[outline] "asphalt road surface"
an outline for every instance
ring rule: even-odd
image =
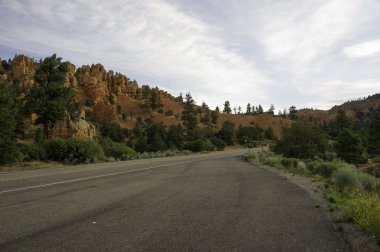
[[[313,200],[299,187],[273,172],[251,165],[240,158],[241,151],[226,152],[161,159],[140,160],[70,167],[6,174],[0,174],[0,251],[261,251],[351,251],[350,247],[333,228],[321,209],[315,207]]]

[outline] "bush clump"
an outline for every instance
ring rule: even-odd
[[[332,176],[332,175],[337,169],[337,168],[333,163],[327,162],[320,162],[319,164],[315,165],[312,171],[315,174],[319,174],[322,176],[327,178]]]
[[[351,189],[355,189],[360,188],[360,184],[358,179],[357,172],[353,169],[350,167],[343,167],[345,168],[338,169],[334,176],[335,178],[337,188],[341,191],[346,188]]]
[[[44,147],[47,159],[51,160],[60,161],[71,164],[75,164],[95,162],[96,161],[103,158],[104,154],[102,147],[96,141],[89,139],[79,139],[72,138],[68,139],[53,139],[49,140],[44,143]]]
[[[336,171],[335,176],[336,185],[340,191],[344,190],[346,188],[350,190],[363,190],[363,189],[369,192],[371,192],[376,191],[377,185],[376,178],[371,175],[358,171],[357,169],[353,167],[348,166],[346,167],[340,168]]]
[[[101,141],[102,147],[103,147],[105,156],[109,158],[112,157],[116,159],[117,160],[126,160],[133,159],[137,157],[137,153],[131,148],[123,144],[113,142],[111,139],[107,138]]]
[[[298,160],[299,159],[291,158],[282,158],[281,161],[282,166],[285,168],[289,169],[293,168],[297,168]]]
[[[342,207],[344,215],[346,219],[352,220],[362,229],[374,235],[379,245],[380,243],[380,203],[378,198],[375,193],[368,194],[361,191],[356,191],[350,194],[348,199],[344,202]]]
[[[373,176],[369,174],[361,172],[359,172],[358,175],[358,179],[363,189],[369,192],[375,191],[377,187],[377,185],[376,178]]]
[[[184,145],[184,149],[191,150],[189,151],[196,152],[213,151],[214,149],[214,145],[208,140],[203,140],[199,139],[194,141],[188,142]]]
[[[46,158],[45,151],[42,145],[30,144],[22,144],[18,146],[20,151],[22,154],[22,161],[38,161],[45,160]]]
[[[226,146],[226,144],[222,139],[218,138],[212,138],[211,141],[211,143],[215,146],[218,151],[220,151],[224,150],[224,149]]]

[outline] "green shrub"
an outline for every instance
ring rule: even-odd
[[[357,171],[351,167],[344,167],[337,170],[334,177],[335,177],[336,185],[340,191],[344,191],[342,190],[346,188],[353,190],[351,189],[360,189],[361,186],[358,177]]]
[[[363,188],[364,189],[369,192],[374,191],[376,191],[377,187],[377,185],[376,178],[373,176],[372,175],[361,172],[358,175],[358,179],[360,183]]]
[[[67,147],[66,142],[64,139],[56,138],[57,139],[53,139],[45,141],[44,146],[46,157],[47,159],[51,160],[60,161],[64,161],[67,156]]]
[[[94,162],[99,159],[103,158],[104,155],[102,147],[95,141],[90,139],[80,139],[72,138],[70,139],[53,139],[49,140],[44,143],[44,147],[47,159],[52,160],[59,161],[63,161],[66,163],[74,164]]]
[[[185,149],[189,150],[193,152],[197,152],[210,151],[214,150],[214,145],[208,140],[203,140],[199,139],[197,140],[185,143],[184,148]]]
[[[257,153],[251,152],[246,152],[248,153],[244,153],[242,157],[247,160],[255,160],[259,157],[255,154]]]
[[[105,156],[108,157],[112,157],[119,160],[126,160],[133,159],[137,157],[137,153],[131,148],[125,145],[118,143],[112,142],[109,138],[101,140],[101,143],[103,147]]]
[[[369,174],[364,173],[351,166],[347,166],[338,169],[335,174],[335,178],[336,184],[339,190],[344,190],[342,189],[347,188],[351,190],[357,189],[358,190],[362,190],[363,189],[369,192],[375,192],[377,189],[377,182],[375,177]]]
[[[258,158],[261,163],[265,164],[267,161],[268,157],[268,153],[266,152],[259,152],[258,154]]]
[[[296,168],[297,167],[298,159],[292,158],[281,158],[281,162],[282,166],[288,169],[292,168]]]
[[[23,161],[37,161],[44,160],[46,159],[45,152],[43,146],[34,144],[30,145],[22,144],[23,145],[19,145],[19,149],[23,156],[22,162]]]
[[[247,148],[254,148],[258,146],[258,142],[253,140],[250,141],[245,144],[246,149]]]
[[[319,174],[326,178],[331,177],[333,173],[337,170],[337,168],[333,163],[327,162],[322,162],[316,165],[315,165],[312,171],[315,174]]]
[[[277,168],[282,169],[280,168],[284,168],[283,167],[281,163],[281,158],[279,157],[273,156],[269,156],[264,163],[264,164]]]
[[[89,163],[94,162],[104,157],[104,155],[103,148],[96,141],[89,139],[80,139],[72,138],[66,140],[67,150],[67,155],[64,162],[72,164]]]
[[[346,219],[352,220],[362,229],[374,235],[378,243],[380,242],[380,203],[378,198],[375,193],[371,194],[365,193],[361,191],[356,191],[351,194],[349,198],[344,202],[342,207],[344,215]]]
[[[224,149],[226,146],[226,144],[222,139],[218,138],[212,138],[211,141],[214,146],[215,146],[218,151],[220,151],[224,150]]]

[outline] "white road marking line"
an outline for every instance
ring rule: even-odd
[[[99,175],[81,178],[50,183],[32,186],[13,189],[10,190],[0,191],[0,194],[3,194],[12,192],[23,191],[25,190],[38,188],[69,183],[88,180],[105,177],[118,175],[123,174],[136,172],[149,170],[154,169],[171,166],[188,163],[200,161],[204,161],[214,159],[221,158],[219,157],[214,157],[210,158],[196,160],[193,160],[187,161],[168,164],[138,169],[119,172]]]

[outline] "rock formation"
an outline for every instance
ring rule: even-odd
[[[27,57],[23,55],[18,55],[12,60],[11,67],[11,77],[14,83],[20,86],[21,87],[32,87],[34,84],[34,77],[36,70],[37,63],[31,58]]]
[[[85,113],[86,112],[82,111],[79,117],[73,120],[71,118],[69,114],[66,114],[66,115],[63,120],[57,121],[54,126],[50,133],[51,137],[57,137],[66,138],[70,137],[83,138],[91,138],[95,136],[96,136],[96,130],[95,126],[91,123],[90,123],[85,120]]]

